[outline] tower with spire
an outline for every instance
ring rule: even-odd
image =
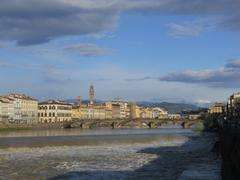
[[[89,91],[89,104],[92,105],[93,105],[94,101],[94,97],[95,93],[94,91],[94,87],[95,86],[91,85]]]

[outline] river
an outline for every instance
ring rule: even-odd
[[[70,129],[68,130],[40,130],[34,131],[0,132],[0,179],[12,180],[27,179],[86,179],[92,180],[99,179],[103,180],[112,179],[155,179],[172,180],[177,179],[181,180],[186,179],[220,179],[220,163],[215,154],[209,153],[216,137],[212,134],[202,134],[178,128],[162,128],[158,129],[119,129],[113,130],[109,129],[89,130]]]

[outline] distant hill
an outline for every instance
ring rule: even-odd
[[[161,102],[160,103],[154,102],[138,102],[139,105],[147,107],[160,107],[166,110],[170,113],[181,113],[183,111],[195,111],[200,109],[201,108],[195,105],[183,103],[177,103]]]

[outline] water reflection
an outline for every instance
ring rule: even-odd
[[[133,134],[176,134],[189,133],[193,132],[189,129],[185,129],[179,128],[174,126],[174,127],[169,128],[149,129],[96,129],[92,130],[88,129],[89,130],[75,129],[56,129],[36,130],[27,130],[11,132],[0,132],[0,138],[3,137],[25,137],[46,136],[64,136],[89,135],[87,136],[96,135],[112,135]]]

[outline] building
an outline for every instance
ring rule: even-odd
[[[128,107],[130,110],[130,118],[133,119],[139,119],[141,116],[141,107],[136,104],[129,104]]]
[[[208,113],[211,114],[220,114],[224,113],[226,108],[225,104],[221,103],[215,103],[210,109],[209,107]]]
[[[189,118],[188,116],[189,120],[197,120],[201,118],[202,116],[202,114],[189,114]]]
[[[12,110],[10,107],[9,111],[13,112],[13,117],[10,121],[13,123],[19,123],[30,124],[37,123],[38,119],[38,113],[37,115],[38,109],[38,101],[35,99],[29,96],[27,96],[23,94],[10,94],[6,96],[4,96],[6,102],[7,100],[11,105],[9,106],[12,106]]]
[[[156,107],[154,108],[153,109],[153,118],[156,119],[167,119],[168,117],[168,112],[162,109],[163,108]]]
[[[75,119],[112,119],[112,110],[107,109],[104,105],[94,105],[90,106],[86,105],[83,105],[79,106],[73,106],[72,111],[72,118]]]
[[[63,122],[67,122],[72,120],[72,104],[69,104],[63,101],[50,100],[48,101],[42,102],[38,104],[38,110],[39,122],[44,123],[48,123]]]
[[[11,100],[5,97],[0,97],[0,123],[13,123],[14,121],[14,102]]]
[[[227,108],[227,120],[231,122],[239,123],[240,119],[240,92],[238,93],[234,93],[236,94],[231,95],[228,101]]]
[[[94,87],[95,86],[91,85],[89,91],[89,104],[92,105],[94,104],[94,98],[95,94]]]
[[[130,114],[131,115],[128,102],[120,100],[114,100],[112,101],[106,102],[105,105],[107,109],[112,110],[112,118],[115,119],[125,119],[130,118]]]
[[[174,120],[180,120],[181,119],[181,115],[179,114],[168,114],[168,118]]]
[[[152,119],[153,117],[153,112],[152,108],[148,108],[142,107],[141,110],[140,117],[144,119]]]

